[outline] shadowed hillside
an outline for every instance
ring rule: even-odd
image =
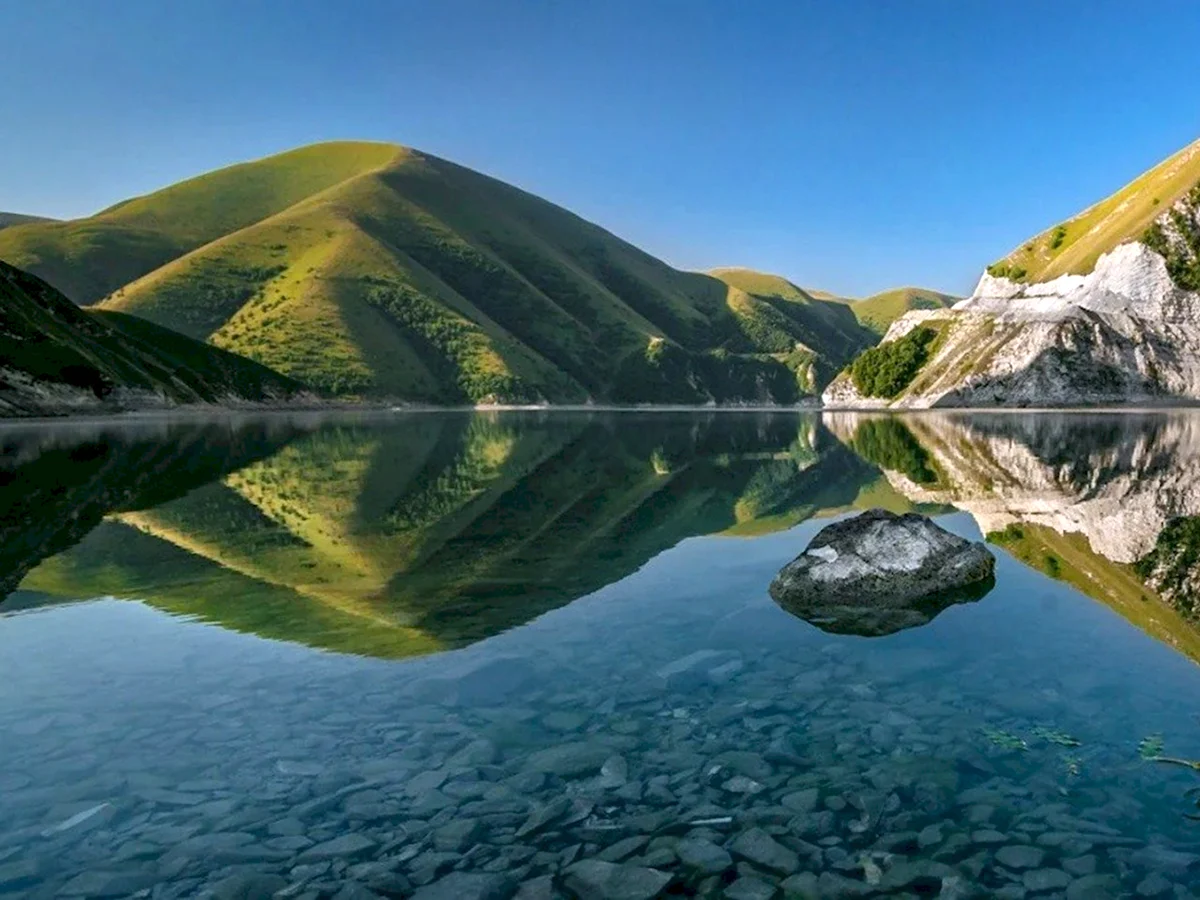
[[[290,399],[301,393],[301,385],[248,360],[120,313],[83,311],[41,280],[0,262],[0,417],[207,403],[239,404]]]

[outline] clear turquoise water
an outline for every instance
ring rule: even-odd
[[[1129,591],[1129,568],[1091,548],[1128,554],[1162,516],[1191,514],[1192,416],[933,418],[863,432],[864,419],[734,414],[465,415],[4,431],[2,579],[14,588],[0,611],[0,893],[30,896],[342,896],[606,896],[597,871],[650,895],[769,896],[1190,896],[1200,879],[1200,827],[1186,817],[1200,773],[1140,758],[1139,743],[1152,734],[1176,757],[1200,757],[1192,628],[1156,598]],[[773,574],[831,520],[878,503],[930,512],[942,526],[973,539],[1016,522],[1023,540],[996,546],[997,587],[981,601],[948,608],[926,625],[879,638],[829,634],[775,606],[765,590]],[[1077,529],[1067,546],[1047,543],[1046,522]]]

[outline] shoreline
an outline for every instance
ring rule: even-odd
[[[89,411],[78,414],[27,416],[0,416],[0,429],[25,426],[37,426],[153,423],[174,420],[181,421],[288,416],[329,416],[360,415],[374,417],[438,413],[495,413],[499,412],[576,413],[644,413],[657,414],[738,413],[807,415],[837,413],[880,416],[939,415],[1023,415],[1027,414],[1120,415],[1200,411],[1200,401],[1161,405],[1042,407],[950,407],[896,408],[800,405],[729,405],[725,406],[570,404],[555,405],[489,404],[450,406],[405,405],[382,402],[312,404],[308,405],[269,404],[257,405],[202,405],[110,411]]]

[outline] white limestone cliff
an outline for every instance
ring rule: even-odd
[[[948,310],[912,311],[894,322],[882,341],[887,344],[920,325],[942,331],[933,354],[899,397],[887,400],[862,396],[844,372],[826,390],[822,399],[827,408],[1033,407],[1200,401],[1200,294],[1175,285],[1163,257],[1142,243],[1129,241],[1102,255],[1088,275],[1066,275],[1044,283],[1024,284],[984,273],[972,295]],[[1170,210],[1158,220],[1171,238]],[[1196,217],[1197,212],[1181,203],[1174,208]]]

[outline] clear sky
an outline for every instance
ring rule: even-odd
[[[0,0],[4,50],[0,65],[0,209],[71,218],[216,167],[319,140],[351,138],[397,141],[480,169],[559,203],[682,268],[741,265],[779,272],[802,284],[857,296],[904,283],[967,293],[981,267],[1033,234],[1105,195],[1200,135],[1200,10],[1194,0],[492,0],[195,0]]]

